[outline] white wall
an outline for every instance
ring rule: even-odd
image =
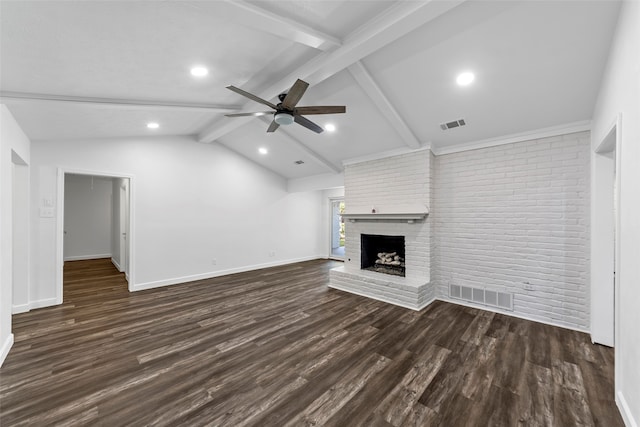
[[[86,175],[65,174],[64,211],[64,260],[94,259],[99,258],[112,257],[112,226],[113,218],[112,193],[114,184],[112,178]]]
[[[325,256],[324,243],[321,238],[322,194],[318,191],[291,194],[287,192],[285,179],[260,167],[218,144],[201,144],[188,137],[164,137],[109,140],[54,141],[36,142],[32,148],[32,186],[33,202],[49,197],[56,199],[56,173],[58,167],[74,170],[95,171],[116,176],[131,175],[132,207],[132,271],[135,277],[129,277],[135,290],[218,275],[231,272]],[[38,299],[56,298],[55,272],[56,224],[47,218],[34,217],[32,227],[34,235],[32,293]]]
[[[602,141],[618,114],[622,114],[621,135],[620,203],[620,267],[616,275],[619,281],[619,294],[617,298],[616,353],[616,399],[627,425],[637,426],[640,422],[640,337],[638,326],[640,322],[640,169],[640,74],[640,1],[624,1],[621,9],[617,30],[593,115],[592,142],[593,149]]]
[[[439,156],[435,160],[434,198],[432,204],[432,218],[435,232],[434,277],[441,297],[447,297],[449,284],[484,287],[514,293],[514,313],[523,317],[582,330],[589,330],[589,135],[585,132],[492,147]],[[534,287],[532,291],[523,289],[526,281]]]
[[[3,362],[13,342],[13,336],[11,329],[13,262],[12,204],[13,180],[12,151],[23,160],[26,164],[30,164],[30,142],[5,105],[0,105],[0,236],[0,366]]]

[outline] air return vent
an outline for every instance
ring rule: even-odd
[[[465,126],[466,124],[465,120],[463,119],[459,119],[457,120],[441,124],[440,126],[442,130],[446,130],[458,127]]]
[[[491,290],[481,288],[450,284],[449,289],[449,294],[451,298],[458,299],[478,304],[486,305],[513,311],[513,294]]]

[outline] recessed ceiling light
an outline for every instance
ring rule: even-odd
[[[159,128],[159,124],[155,122],[150,122],[146,124],[149,129],[155,129]]]
[[[206,67],[200,66],[196,66],[192,68],[191,68],[190,72],[192,76],[199,77],[203,77],[207,75],[208,75],[208,70]]]
[[[332,132],[336,130],[336,128],[334,124],[329,123],[325,125],[325,130],[329,131],[327,132]]]
[[[266,148],[262,147],[261,146],[258,150],[260,154],[266,155],[268,152],[268,150]]]
[[[456,80],[458,85],[462,86],[466,86],[472,83],[473,82],[475,77],[473,73],[469,72],[464,72],[458,75]]]

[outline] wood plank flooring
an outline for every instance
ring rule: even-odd
[[[204,426],[310,426],[623,426],[613,399],[613,349],[591,344],[586,334],[443,302],[435,302],[420,313],[328,288],[328,270],[340,263],[332,261],[312,261],[129,294],[124,279],[107,260],[69,262],[65,266],[64,304],[14,316],[15,344],[0,371],[0,425]]]

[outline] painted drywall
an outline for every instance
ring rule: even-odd
[[[112,205],[113,179],[106,177],[72,174],[65,174],[64,205],[64,261],[111,257],[112,253],[113,225]]]
[[[74,170],[93,171],[115,176],[131,176],[132,198],[132,285],[135,290],[209,277],[230,272],[319,257],[324,254],[324,243],[321,238],[322,196],[320,191],[288,193],[285,179],[261,167],[218,144],[201,144],[188,137],[160,137],[108,140],[40,141],[32,145],[32,199],[56,198],[56,176],[58,167]],[[32,226],[35,244],[33,250],[34,268],[32,276],[32,295],[43,299],[56,297],[55,273],[56,221],[34,217]]]
[[[11,329],[13,262],[12,202],[13,180],[12,152],[28,165],[30,164],[30,142],[6,106],[0,104],[0,231],[2,236],[0,246],[0,366],[6,357],[13,342],[13,336]]]
[[[592,148],[601,142],[620,113],[621,117],[620,135],[621,139],[620,196],[620,247],[619,271],[615,272],[619,283],[617,298],[616,351],[615,376],[616,400],[628,426],[640,425],[640,371],[638,364],[640,357],[640,334],[637,329],[640,324],[640,257],[640,167],[640,102],[640,3],[635,1],[624,1],[621,7],[618,25],[593,115]]]
[[[583,132],[444,155],[436,157],[432,214],[435,249],[433,264],[435,273],[432,277],[441,298],[447,298],[449,284],[472,286],[514,293],[514,315],[581,330],[589,329],[589,132]]]

